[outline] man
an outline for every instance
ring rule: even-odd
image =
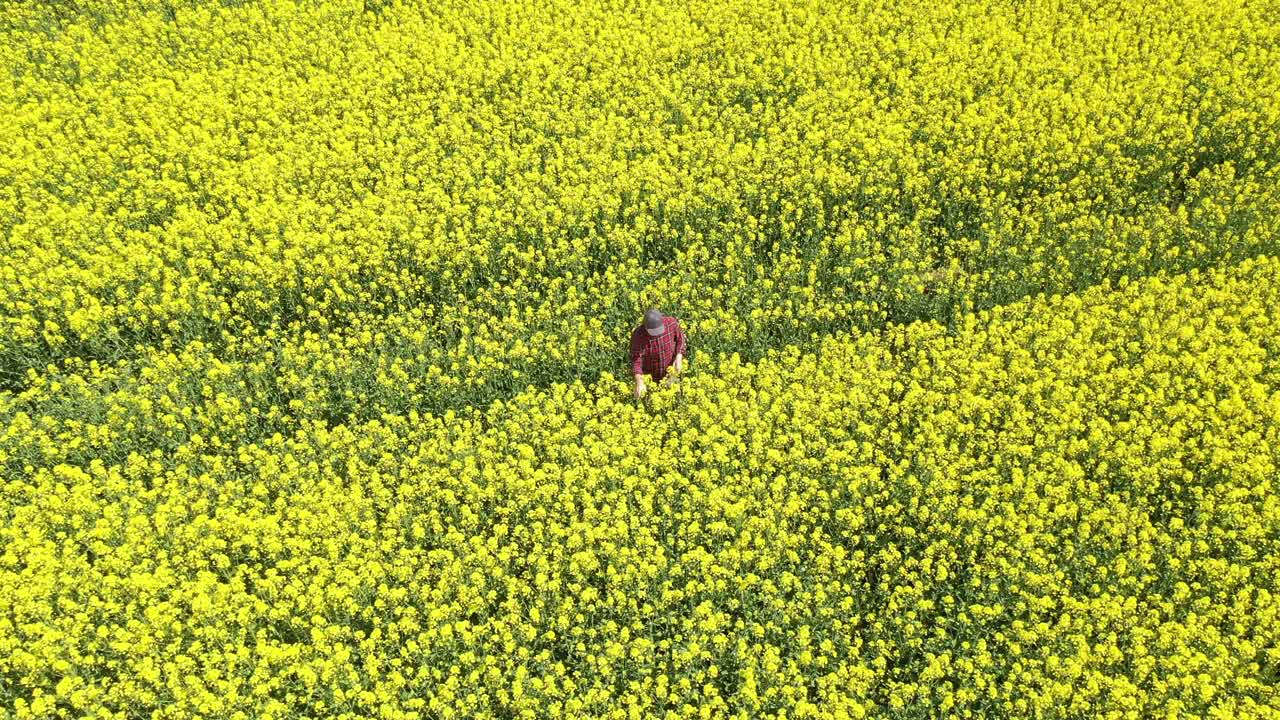
[[[677,318],[663,315],[658,309],[650,309],[644,314],[643,323],[633,330],[630,346],[630,354],[635,382],[635,395],[637,399],[642,398],[645,391],[644,375],[649,375],[656,381],[666,381],[668,368],[672,368],[677,376],[682,370],[683,359],[686,349],[686,338]]]

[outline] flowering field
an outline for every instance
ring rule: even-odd
[[[0,717],[545,718],[1280,717],[1280,1],[812,3],[799,0],[649,2],[68,0],[0,4],[0,59],[11,78],[0,94]],[[693,352],[687,378],[636,403],[628,394],[626,338],[651,304],[683,319]]]

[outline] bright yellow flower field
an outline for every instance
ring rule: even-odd
[[[65,0],[0,4],[0,132],[0,718],[1090,718],[1280,718],[1280,0],[894,3],[754,1]],[[692,350],[683,381],[632,399],[625,340],[651,304],[682,319]]]

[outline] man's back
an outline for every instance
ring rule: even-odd
[[[679,365],[686,349],[686,339],[678,318],[659,315],[655,317],[647,313],[644,323],[634,329],[631,337],[630,352],[633,374],[637,376],[637,395],[641,394],[643,386],[640,378],[645,374],[658,381],[666,377],[668,368]]]

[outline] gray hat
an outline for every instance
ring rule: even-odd
[[[649,335],[660,335],[664,328],[664,316],[660,311],[655,308],[645,312],[644,317],[644,326]]]

